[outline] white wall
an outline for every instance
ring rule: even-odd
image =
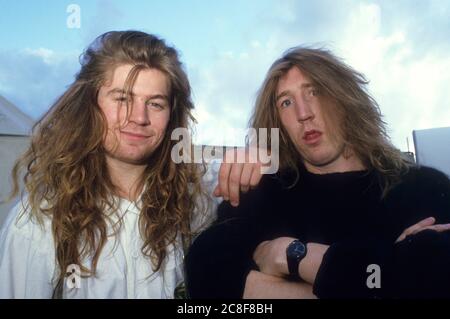
[[[433,167],[445,173],[450,177],[450,127],[446,127],[444,128],[437,128],[422,130],[417,130],[413,131],[414,143],[415,144],[416,158],[418,164]]]

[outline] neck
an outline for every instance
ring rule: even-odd
[[[316,165],[309,163],[305,161],[304,163],[305,167],[310,173],[317,174],[341,173],[345,172],[356,171],[361,171],[366,169],[365,165],[362,162],[353,152],[351,154],[345,155],[344,153],[340,154],[337,158],[323,165]]]
[[[141,190],[142,186],[140,182],[144,172],[146,165],[139,165],[127,163],[108,156],[106,156],[106,161],[111,179],[114,185],[117,189],[118,196],[125,198],[129,200],[136,200]]]

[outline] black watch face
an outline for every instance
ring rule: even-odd
[[[306,249],[305,245],[299,241],[295,241],[297,242],[292,243],[290,247],[289,248],[289,255],[297,257],[301,257],[305,255]]]

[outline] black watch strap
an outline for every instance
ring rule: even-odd
[[[306,245],[299,240],[293,240],[288,246],[286,250],[287,261],[289,273],[289,278],[296,280],[300,280],[299,272],[298,267],[299,269],[299,264],[304,257],[305,257],[307,253],[307,249]]]

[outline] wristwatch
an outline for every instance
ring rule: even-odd
[[[296,239],[290,243],[286,249],[287,261],[289,273],[289,277],[296,280],[300,280],[299,269],[299,264],[304,257],[306,256],[307,252],[307,248],[305,244],[300,241]]]

